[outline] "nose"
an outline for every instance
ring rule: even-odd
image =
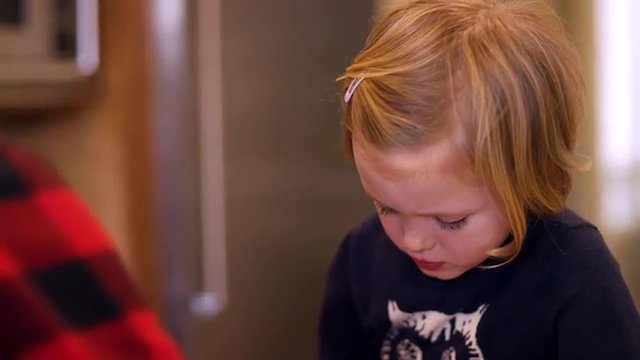
[[[425,225],[415,221],[408,221],[404,224],[403,233],[403,245],[406,250],[413,253],[418,253],[431,250],[437,245],[433,235],[426,225]]]

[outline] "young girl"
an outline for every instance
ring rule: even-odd
[[[345,105],[343,127],[346,149],[354,160],[364,189],[375,205],[378,215],[352,230],[344,240],[331,267],[320,323],[320,358],[328,359],[640,359],[640,318],[616,263],[596,228],[563,206],[572,184],[572,173],[584,166],[574,152],[577,122],[583,118],[584,90],[575,52],[563,32],[560,22],[547,7],[520,1],[476,0],[418,0],[377,20],[365,46],[343,76]]]

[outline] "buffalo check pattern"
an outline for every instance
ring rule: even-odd
[[[0,144],[0,359],[36,360],[99,359],[158,359],[169,360],[182,358],[178,347],[162,328],[154,313],[146,305],[125,269],[112,242],[82,201],[42,160],[13,145]]]

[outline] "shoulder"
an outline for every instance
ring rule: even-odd
[[[399,251],[388,238],[377,216],[372,215],[350,230],[341,242],[333,261],[334,267],[338,267],[358,277],[367,276],[379,269],[379,264],[384,263],[389,264],[397,260]]]
[[[575,267],[587,267],[601,265],[608,265],[617,264],[610,251],[601,233],[596,226],[581,217],[569,209],[565,209],[564,211],[556,215],[548,216],[541,218],[538,226],[542,229],[541,234],[551,246],[551,255]]]
[[[386,234],[379,219],[376,215],[372,215],[350,230],[343,241],[342,247],[350,253],[354,253],[359,255],[363,255],[383,252],[384,254],[386,250],[395,249]]]
[[[64,185],[62,180],[47,161],[19,146],[4,141],[0,143],[0,198],[5,199],[19,197],[25,197],[38,190],[57,187],[61,187]]]
[[[597,228],[574,213],[567,210],[561,214],[543,219],[547,242],[551,244],[546,268],[544,285],[551,296],[548,308],[555,312],[554,322],[558,336],[560,358],[604,359],[621,358],[636,358],[640,351],[640,343],[637,339],[640,334],[640,318],[618,265],[601,234]],[[617,343],[615,347],[602,345],[613,342]]]
[[[357,246],[368,239],[376,239],[384,235],[384,231],[378,217],[375,215],[371,215],[357,225],[350,229],[346,237],[346,241],[350,243],[350,246]]]
[[[48,265],[78,259],[78,250],[85,255],[91,253],[112,252],[115,248],[108,235],[90,209],[73,189],[69,187],[48,162],[39,156],[19,146],[0,141],[0,227],[4,235],[0,243],[25,268],[41,268]]]
[[[565,291],[576,290],[594,286],[601,282],[618,282],[624,285],[618,264],[608,247],[601,233],[598,228],[572,211],[567,209],[558,214],[539,218],[536,225],[538,236],[532,241],[542,241],[544,250],[545,272],[546,278]]]

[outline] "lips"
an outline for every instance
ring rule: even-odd
[[[429,271],[436,271],[441,269],[445,264],[444,262],[434,262],[412,258],[412,259],[416,264],[418,267],[424,270]]]

